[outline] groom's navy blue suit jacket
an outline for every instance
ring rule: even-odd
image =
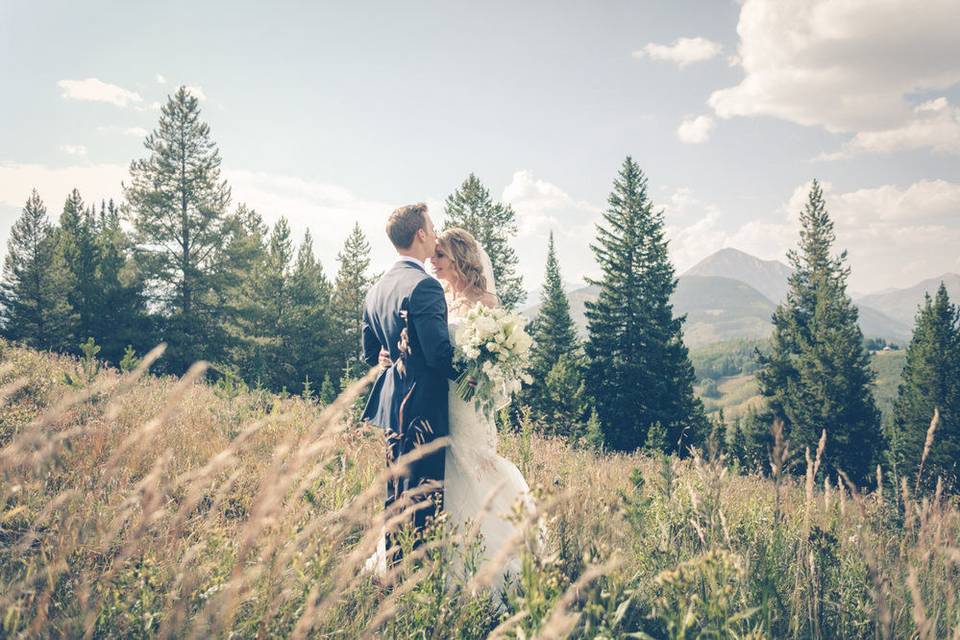
[[[422,441],[448,435],[448,381],[454,374],[452,366],[453,349],[448,330],[446,305],[441,284],[418,265],[402,259],[388,271],[368,292],[363,315],[362,345],[365,361],[371,366],[376,366],[381,348],[387,349],[394,364],[382,372],[375,381],[363,414],[363,418],[396,434],[409,436],[411,424],[419,431],[427,424],[429,433]],[[405,327],[407,332],[408,353],[402,359],[400,351],[401,334]]]

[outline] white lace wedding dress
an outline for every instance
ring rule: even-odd
[[[493,416],[487,417],[470,402],[462,400],[456,390],[456,383],[451,381],[449,385],[449,443],[445,454],[444,510],[448,515],[448,522],[456,526],[461,534],[469,533],[478,524],[483,549],[480,564],[497,557],[516,535],[521,534],[518,523],[508,518],[519,500],[528,511],[534,509],[528,485],[519,469],[511,462],[498,454],[496,425]],[[492,584],[495,593],[502,587],[506,574],[516,575],[519,571],[519,546],[515,546],[505,564],[499,568]],[[459,317],[451,315],[449,326],[451,340],[455,339]],[[454,563],[458,571],[462,566],[462,557]]]

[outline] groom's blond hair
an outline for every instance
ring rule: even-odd
[[[400,207],[391,213],[386,226],[386,232],[396,249],[408,249],[412,244],[417,232],[425,227],[426,221],[427,205],[423,202]]]

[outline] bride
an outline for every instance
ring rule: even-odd
[[[533,509],[528,485],[517,466],[497,453],[497,436],[494,418],[475,408],[474,403],[462,400],[456,390],[456,383],[451,381],[449,385],[449,441],[445,455],[445,473],[443,506],[449,522],[461,533],[478,527],[483,549],[476,566],[497,557],[501,549],[507,549],[518,532],[519,525],[507,518],[517,502],[521,500],[527,510]],[[451,341],[455,341],[457,327],[468,310],[478,303],[492,308],[499,305],[491,262],[486,253],[470,233],[460,228],[451,228],[441,234],[431,263],[436,277],[442,281],[446,295]],[[503,566],[499,567],[492,581],[494,593],[502,589],[506,575],[516,575],[520,568],[518,553],[512,551]],[[381,365],[390,366],[389,354],[381,351]],[[498,408],[509,403],[509,396],[505,395]],[[462,567],[462,558],[456,565]]]

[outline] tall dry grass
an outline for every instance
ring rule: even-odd
[[[939,491],[922,496],[908,479],[870,495],[820,471],[824,439],[816,452],[805,451],[807,475],[799,480],[787,473],[794,455],[782,432],[775,439],[772,479],[732,473],[721,452],[679,459],[635,454],[600,455],[536,436],[503,434],[502,451],[520,461],[537,496],[537,511],[514,513],[526,531],[503,550],[483,550],[475,525],[458,531],[441,519],[419,547],[401,530],[402,562],[377,579],[361,570],[385,526],[402,526],[418,502],[401,502],[388,514],[381,509],[385,470],[381,435],[355,424],[351,413],[365,381],[358,382],[327,408],[298,399],[204,383],[201,364],[181,379],[152,377],[145,373],[153,352],[139,370],[124,374],[107,368],[88,376],[79,361],[0,344],[0,637],[127,637],[466,638],[499,637],[960,638],[960,514],[956,500]],[[501,563],[516,552],[523,567],[504,594],[487,590]]]

